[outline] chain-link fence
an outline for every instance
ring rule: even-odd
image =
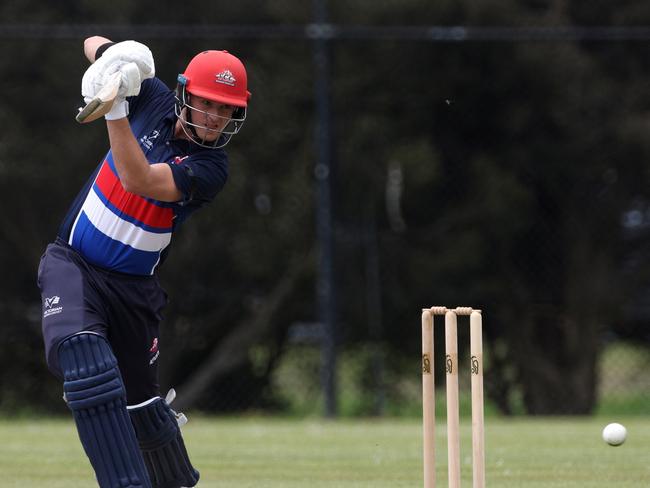
[[[650,387],[642,372],[649,359],[646,307],[648,266],[645,258],[650,145],[646,141],[648,95],[647,28],[521,27],[509,15],[477,16],[473,25],[453,28],[453,10],[385,1],[368,10],[360,3],[332,3],[327,17],[319,17],[307,6],[280,2],[257,11],[245,3],[220,12],[219,25],[176,19],[173,25],[138,24],[143,7],[133,7],[132,22],[94,27],[83,24],[0,26],[4,93],[9,95],[0,112],[7,133],[0,145],[1,189],[17,210],[3,222],[2,262],[8,278],[1,284],[4,324],[1,408],[61,408],[58,383],[46,373],[40,350],[38,296],[33,281],[38,258],[78,188],[108,144],[101,126],[77,127],[72,119],[79,96],[76,87],[85,66],[80,50],[83,36],[97,33],[120,39],[137,38],[152,47],[160,76],[171,88],[189,56],[204,48],[225,48],[239,55],[247,64],[253,96],[247,125],[230,147],[231,180],[212,208],[195,217],[177,237],[161,277],[171,297],[161,337],[162,386],[177,386],[188,406],[214,412],[257,410],[297,414],[418,415],[420,399],[419,310],[429,305],[471,305],[485,312],[486,389],[490,410],[508,413],[555,414],[601,412],[647,413]],[[46,86],[58,97],[33,97]],[[499,19],[508,27],[490,28]],[[26,62],[14,64],[16,51]],[[461,349],[469,343],[461,331]]]

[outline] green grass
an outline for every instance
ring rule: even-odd
[[[417,419],[324,421],[320,420],[289,420],[259,417],[241,418],[211,418],[194,416],[184,430],[186,441],[194,462],[203,475],[199,487],[260,487],[279,488],[360,487],[422,487],[421,424]],[[650,444],[650,418],[636,416],[622,419],[596,418],[540,419],[521,418],[513,419],[488,418],[486,426],[487,486],[501,488],[528,487],[561,488],[630,487],[648,486],[650,479],[648,451]],[[86,488],[94,486],[93,475],[78,440],[72,420],[0,419],[0,486],[7,488]],[[623,446],[615,448],[606,445],[600,438],[602,427],[611,420],[622,421],[628,428],[628,440]],[[471,467],[468,419],[462,419],[463,485],[470,486]],[[446,453],[444,424],[440,423],[437,430],[438,472],[439,486],[446,486]]]

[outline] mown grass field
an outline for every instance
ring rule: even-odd
[[[203,475],[199,487],[261,487],[278,488],[361,487],[422,487],[421,424],[417,419],[324,421],[320,420],[290,420],[260,417],[240,418],[214,418],[193,416],[184,431],[193,460]],[[650,418],[636,417],[614,419],[596,417],[559,419],[519,418],[514,420],[491,418],[486,419],[486,454],[488,486],[501,488],[528,487],[561,488],[632,487],[650,486]],[[0,485],[4,488],[91,488],[95,486],[92,472],[80,445],[71,419],[0,419]],[[601,431],[606,422],[621,421],[628,427],[628,441],[621,447],[610,447],[601,440]],[[463,421],[463,485],[470,486],[471,471],[469,418]],[[446,486],[446,452],[444,424],[438,424],[437,445],[440,461],[437,471],[440,486]]]

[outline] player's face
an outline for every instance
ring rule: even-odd
[[[199,139],[209,142],[215,141],[230,121],[236,108],[235,106],[214,101],[201,97],[192,94],[189,98],[187,110],[191,112],[191,121],[194,125],[194,129]]]

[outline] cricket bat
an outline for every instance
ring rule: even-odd
[[[84,107],[79,109],[76,119],[78,123],[87,123],[95,120],[103,116],[110,111],[117,96],[121,81],[122,74],[119,70],[109,77],[107,82],[97,93],[92,100],[87,103]]]

